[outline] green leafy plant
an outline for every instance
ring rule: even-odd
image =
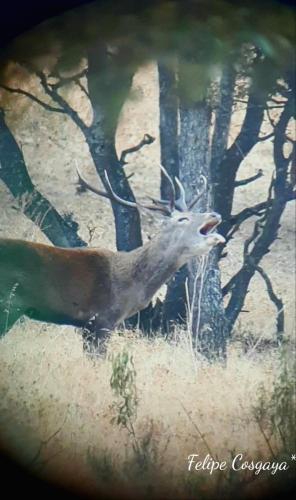
[[[132,446],[135,456],[135,464],[143,471],[147,471],[153,467],[157,457],[156,445],[153,434],[153,421],[148,425],[147,430],[141,438],[138,437],[135,430],[135,424],[137,417],[138,398],[136,384],[136,371],[134,366],[133,357],[125,349],[121,352],[111,358],[112,362],[112,373],[110,381],[110,385],[118,400],[113,403],[113,408],[116,412],[116,416],[112,417],[111,422],[126,429],[132,441]]]
[[[116,396],[120,400],[113,403],[113,406],[116,410],[116,416],[112,418],[111,422],[126,428],[131,435],[135,436],[134,428],[134,424],[137,414],[137,410],[138,400],[135,379],[136,381],[136,373],[133,361],[133,357],[125,349],[112,358],[112,373],[110,381],[110,385]]]

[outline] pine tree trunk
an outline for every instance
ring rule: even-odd
[[[100,43],[90,49],[88,55],[88,89],[93,112],[93,121],[85,137],[97,171],[106,188],[104,172],[106,169],[111,184],[118,195],[127,200],[134,201],[134,196],[121,164],[118,159],[115,147],[115,136],[119,114],[130,89],[133,74],[125,74],[122,78],[121,84],[122,90],[121,100],[117,99],[116,108],[112,108],[110,100],[108,84],[114,84],[112,69],[112,64],[109,60],[106,47]],[[142,245],[141,228],[139,215],[137,209],[122,206],[115,202],[112,203],[116,232],[116,245],[118,250],[130,251]],[[108,75],[111,79],[104,82],[105,88],[100,80],[101,87],[99,88],[98,75]]]
[[[161,163],[166,169],[173,180],[175,176],[179,177],[178,129],[178,119],[179,107],[177,92],[177,81],[175,71],[170,67],[166,66],[163,62],[158,62],[159,88],[159,105],[160,121],[159,125],[160,137],[160,149]],[[187,274],[186,265],[169,281],[166,297],[162,307],[162,314],[161,325],[163,333],[168,333],[173,325],[177,323],[184,323],[186,319],[185,286],[185,281]],[[170,187],[166,178],[162,173],[161,178],[161,199],[169,199]]]
[[[178,107],[177,86],[176,75],[174,71],[163,63],[158,62],[159,88],[159,106],[160,122],[159,126],[161,150],[160,153],[161,159],[161,163],[165,168],[171,177],[173,179],[179,176],[178,142]],[[161,178],[161,199],[169,199],[170,187],[165,176],[162,173]]]
[[[188,266],[189,309],[190,309],[189,320],[192,329],[193,343],[195,348],[210,358],[226,354],[227,326],[224,311],[221,289],[219,268],[218,267],[216,251],[213,250],[206,260],[192,261]],[[210,128],[211,112],[208,103],[204,101],[190,106],[181,103],[180,110],[180,139],[179,144],[180,166],[180,177],[190,200],[194,196],[196,191],[202,187],[199,180],[201,175],[205,176],[211,187],[210,164]],[[197,212],[211,210],[211,195],[208,189],[193,208]],[[203,265],[205,265],[203,273],[197,279],[196,277]]]

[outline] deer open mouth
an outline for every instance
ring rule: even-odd
[[[204,224],[199,230],[200,234],[206,236],[214,231],[217,226],[218,226],[219,222],[217,220],[215,221],[209,222]]]

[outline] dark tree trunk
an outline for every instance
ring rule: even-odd
[[[231,216],[235,187],[235,180],[240,166],[243,160],[249,153],[253,147],[257,144],[261,127],[263,121],[267,95],[259,97],[256,89],[253,85],[249,92],[247,108],[244,120],[239,134],[234,142],[224,154],[219,165],[212,165],[212,170],[214,178],[214,182],[217,187],[213,193],[213,201],[215,209],[222,215],[223,222],[220,228],[220,233],[226,236],[232,226],[231,220]]]
[[[112,64],[103,45],[98,45],[89,50],[88,59],[88,89],[93,112],[93,120],[91,126],[85,135],[86,140],[97,171],[106,189],[106,184],[104,173],[106,169],[112,186],[119,196],[130,201],[135,201],[134,196],[121,162],[118,158],[115,147],[115,138],[117,125],[120,112],[131,86],[133,73],[123,71],[120,83],[120,96],[117,91],[116,110],[108,97],[110,93],[109,86],[118,83],[112,79],[119,73],[112,73]],[[136,209],[121,206],[115,202],[112,202],[116,233],[116,246],[119,251],[130,251],[142,245],[141,226],[139,214]],[[159,322],[151,303],[147,308],[126,321],[126,326],[133,327],[138,327],[148,334]]]
[[[200,269],[201,262],[192,261],[188,267],[188,275],[189,295],[191,314],[191,323],[194,346],[209,358],[226,354],[227,325],[223,304],[220,280],[220,273],[218,268],[216,250],[213,250],[206,260],[203,275],[196,279],[196,274]],[[199,183],[200,176],[204,175],[211,187],[210,164],[210,129],[211,111],[207,102],[203,101],[197,104],[188,106],[181,103],[180,110],[180,140],[179,144],[180,164],[180,177],[190,198],[194,197],[197,190],[203,188]],[[210,210],[212,200],[208,190],[200,199],[193,209],[197,211],[206,211]]]
[[[160,121],[159,125],[160,135],[160,143],[161,163],[166,169],[173,180],[175,176],[179,177],[178,131],[178,103],[176,74],[174,70],[163,63],[158,62],[159,88],[159,105]],[[169,282],[166,297],[162,309],[162,329],[164,333],[168,333],[174,323],[184,323],[186,319],[185,284],[187,273],[185,265]],[[169,199],[170,188],[167,179],[161,174],[161,197],[164,199]]]
[[[161,156],[163,165],[167,166],[176,165],[175,158],[179,158],[179,164],[180,178],[188,195],[188,201],[195,196],[197,190],[203,186],[199,181],[201,175],[205,176],[211,186],[210,165],[210,151],[209,136],[211,113],[208,105],[205,101],[197,104],[180,103],[180,131],[178,153],[176,153],[177,135],[177,122],[178,112],[176,100],[169,100],[165,93],[175,89],[175,78],[159,65],[160,83],[160,118]],[[188,310],[186,287],[187,281],[189,289],[189,298],[195,302],[192,306],[192,319],[191,324],[195,346],[209,357],[226,352],[227,326],[224,312],[219,272],[215,250],[208,258],[203,281],[203,292],[200,298],[201,279],[195,280],[198,264],[194,261],[188,266],[184,266],[169,283],[162,315],[163,330],[168,333],[176,323],[183,323],[190,320],[187,316]],[[220,160],[221,154],[219,150],[226,147],[229,123],[227,123],[223,141],[216,145],[216,163]],[[205,193],[194,209],[198,211],[204,211],[208,209],[209,201],[209,193]],[[223,119],[220,115],[216,126],[216,139],[220,138],[220,133],[225,120],[225,113]],[[223,94],[223,106],[225,106],[225,98],[232,102],[225,90]],[[233,79],[233,75],[227,75],[226,81]],[[229,121],[231,113],[231,104],[229,110]],[[166,130],[169,124],[171,126],[170,130]]]
[[[177,90],[176,73],[164,63],[158,62],[159,88],[159,104],[160,122],[159,124],[161,153],[161,163],[172,178],[179,177],[178,141],[178,103]],[[161,199],[169,199],[169,195],[170,189],[166,177],[161,173]]]
[[[61,216],[46,198],[36,189],[29,176],[23,154],[10,130],[6,124],[3,112],[1,110],[0,115],[0,178],[6,185],[16,199],[20,202],[22,199],[28,201],[24,205],[23,211],[25,215],[37,225],[54,245],[65,247],[85,246],[86,244],[77,234],[78,225],[74,221],[70,222]]]
[[[219,100],[215,114],[215,123],[212,141],[211,152],[211,158],[210,167],[212,183],[212,194],[214,209],[218,211],[215,200],[218,195],[218,190],[220,189],[221,181],[219,173],[221,163],[227,150],[230,125],[232,113],[234,90],[236,77],[236,73],[234,69],[231,65],[227,65],[223,71],[219,87]]]
[[[109,89],[107,85],[112,84],[112,71],[105,46],[98,45],[89,50],[88,59],[88,89],[93,112],[93,119],[91,127],[84,134],[97,171],[103,184],[107,187],[103,171],[107,171],[111,184],[118,195],[123,198],[134,201],[134,197],[123,168],[118,159],[115,148],[115,136],[117,123],[120,111],[130,88],[133,74],[124,74],[120,83],[122,100],[117,97],[116,109],[111,107],[110,102],[107,98]],[[112,207],[115,221],[117,249],[127,251],[132,250],[142,245],[140,219],[137,209],[124,207],[112,201]],[[104,83],[102,79],[109,76],[111,80]]]
[[[209,359],[213,359],[219,357],[226,358],[226,350],[229,333],[229,324],[225,314],[221,286],[220,271],[218,265],[218,259],[217,252],[214,248],[204,262],[204,278],[198,278],[196,295],[194,292],[194,282],[197,271],[200,272],[199,266],[190,266],[191,273],[189,282],[190,288],[190,298],[194,297],[192,322],[193,344],[197,349]]]

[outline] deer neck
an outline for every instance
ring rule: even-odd
[[[152,240],[148,242],[143,246],[133,251],[132,268],[132,279],[140,285],[144,287],[145,291],[146,300],[150,300],[157,290],[172,277],[175,273],[184,263],[182,259],[183,244],[173,240],[171,235],[165,235],[162,234],[157,236]]]

